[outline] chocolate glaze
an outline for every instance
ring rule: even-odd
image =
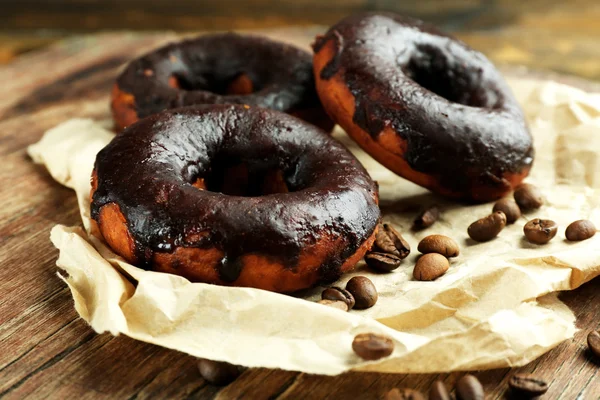
[[[286,112],[321,107],[315,88],[312,70],[312,58],[310,53],[290,45],[255,36],[224,33],[203,36],[193,39],[167,45],[132,61],[118,78],[117,84],[121,91],[134,95],[137,115],[141,118],[168,109],[199,104],[245,104],[264,107]],[[246,74],[251,80],[255,89],[253,93],[245,95],[227,95],[223,94],[228,83],[241,74]],[[176,77],[182,88],[175,88],[169,85],[169,80],[172,76]]]
[[[484,56],[456,39],[423,22],[391,13],[367,13],[348,17],[336,24],[322,37],[318,38],[313,47],[316,53],[329,41],[335,42],[336,54],[320,73],[320,77],[325,80],[331,79],[338,72],[354,97],[355,105],[354,122],[375,139],[386,126],[390,126],[408,145],[403,156],[413,170],[436,176],[451,191],[466,192],[473,183],[495,186],[507,184],[501,179],[504,172],[518,173],[531,167],[534,154],[532,139],[520,108],[500,74]]]
[[[355,157],[339,143],[315,127],[296,118],[273,110],[235,105],[212,105],[166,111],[136,122],[112,140],[97,156],[95,166],[98,185],[91,203],[92,218],[97,220],[102,206],[113,202],[119,205],[134,241],[138,264],[149,269],[153,252],[171,252],[177,247],[217,247],[226,254],[217,270],[223,280],[234,281],[240,274],[239,257],[250,252],[279,260],[284,265],[294,269],[301,251],[324,235],[341,240],[341,254],[331,254],[319,270],[323,281],[333,281],[340,276],[339,268],[373,232],[380,217],[375,184]],[[216,159],[247,164],[251,174],[274,169],[281,169],[290,192],[251,197],[232,196],[195,188],[191,183],[209,175]],[[207,231],[203,236],[194,234]]]

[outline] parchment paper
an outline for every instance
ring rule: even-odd
[[[337,374],[352,369],[395,373],[464,370],[515,366],[527,363],[574,334],[574,314],[556,298],[556,291],[573,289],[600,274],[600,235],[578,244],[564,241],[564,228],[575,219],[588,218],[600,227],[600,97],[551,82],[515,80],[509,82],[527,113],[538,154],[529,180],[544,189],[548,204],[506,228],[494,241],[478,244],[467,239],[467,225],[491,212],[491,204],[467,206],[443,200],[389,172],[355,146],[339,129],[334,135],[350,147],[380,185],[383,219],[401,231],[414,249],[398,270],[388,274],[375,274],[360,264],[354,274],[368,275],[379,291],[379,302],[371,309],[347,313],[311,302],[318,299],[322,288],[315,288],[295,297],[246,288],[230,288],[190,282],[178,276],[145,271],[128,264],[79,227],[55,226],[50,239],[61,252],[57,264],[63,272],[59,274],[70,287],[77,312],[98,332],[109,331],[202,357],[253,367],[278,368],[323,374]],[[89,228],[89,179],[96,154],[114,135],[100,123],[89,120],[70,120],[47,132],[39,143],[30,146],[29,153],[36,162],[45,164],[54,178],[77,192],[84,228]],[[461,245],[461,255],[452,261],[449,273],[433,282],[412,281],[412,271],[417,254],[416,245],[422,237],[434,233],[449,235]],[[376,362],[364,362],[351,351],[352,337],[361,332],[380,332],[393,338],[396,348],[390,357]],[[545,247],[523,241],[522,227],[529,217],[550,217],[561,226],[558,236]],[[420,206],[435,202],[441,206],[442,219],[425,231],[412,233],[409,228]],[[353,274],[348,274],[338,284],[343,285]]]

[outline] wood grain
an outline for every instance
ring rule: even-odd
[[[45,130],[71,117],[107,118],[108,114],[108,92],[121,64],[131,57],[171,38],[171,34],[112,34],[74,38],[45,50],[24,55],[8,66],[0,67],[0,78],[10,96],[0,96],[0,150],[3,166],[0,170],[0,259],[2,263],[0,276],[0,397],[7,399],[105,399],[126,398],[149,399],[179,398],[324,399],[329,398],[376,399],[393,387],[409,387],[426,391],[435,379],[442,379],[450,388],[462,374],[391,375],[367,373],[349,373],[334,377],[328,377],[264,369],[247,370],[232,384],[224,388],[209,385],[199,377],[195,360],[190,356],[127,338],[95,333],[76,315],[68,289],[56,275],[55,261],[58,254],[49,241],[49,230],[56,223],[71,225],[80,223],[74,193],[54,182],[44,169],[33,164],[25,154],[26,146],[38,140]],[[552,383],[547,399],[598,399],[600,395],[599,361],[593,359],[586,350],[585,340],[588,330],[600,328],[600,278],[575,291],[564,293],[561,297],[575,312],[580,330],[576,335],[536,361],[522,368],[485,371],[476,374],[483,382],[490,400],[503,398],[509,377],[517,371],[531,371]],[[280,31],[276,35],[305,43],[316,28],[308,33],[297,31]]]
[[[331,25],[347,14],[364,11],[388,10],[423,19],[453,33],[474,47],[483,51],[495,62],[525,65],[534,69],[541,69],[577,75],[591,79],[600,80],[600,23],[600,3],[596,0],[493,0],[435,0],[413,1],[381,0],[200,0],[120,0],[19,0],[2,3],[2,23],[0,37],[0,63],[8,61],[25,51],[45,45],[57,37],[98,30],[144,30],[205,31],[275,27],[295,25],[304,26],[316,24]]]
[[[112,29],[179,30],[194,30],[251,29],[303,24],[308,25],[320,24],[330,25],[340,18],[353,12],[368,11],[393,11],[433,22],[449,30],[495,29],[501,26],[518,25],[536,28],[551,25],[558,29],[567,29],[571,32],[598,32],[596,22],[600,8],[595,0],[578,0],[571,2],[556,0],[494,0],[432,0],[416,2],[389,0],[288,0],[277,1],[263,0],[171,0],[167,2],[160,0],[107,0],[20,0],[3,4],[4,29],[18,30],[29,29],[84,30]]]

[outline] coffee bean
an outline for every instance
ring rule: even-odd
[[[488,216],[480,219],[472,223],[468,228],[468,235],[474,240],[480,242],[488,241],[496,237],[506,225],[506,215],[501,211],[496,211]]]
[[[449,262],[447,258],[440,254],[434,253],[429,253],[423,255],[418,259],[413,271],[413,276],[416,280],[423,281],[431,281],[436,279],[445,274],[449,268]]]
[[[410,245],[393,227],[387,224],[384,224],[379,226],[376,236],[374,248],[374,252],[386,253],[391,254],[401,259],[406,258],[410,253]]]
[[[532,398],[543,395],[548,389],[548,385],[545,381],[541,380],[530,374],[515,374],[510,378],[509,383],[512,392],[517,396],[521,398]]]
[[[508,198],[504,198],[499,200],[494,204],[493,208],[493,212],[500,211],[504,212],[506,216],[507,224],[511,224],[518,220],[521,216],[521,211],[519,207],[516,202],[512,199]]]
[[[425,396],[421,393],[415,390],[411,389],[399,389],[395,388],[391,390],[384,396],[384,400],[425,400]]]
[[[366,254],[364,258],[367,265],[372,268],[376,270],[384,272],[388,272],[392,271],[396,269],[400,266],[402,260],[398,257],[392,254],[386,253],[375,252],[371,252]]]
[[[418,216],[414,219],[412,230],[419,230],[427,228],[433,225],[438,219],[440,214],[439,210],[437,206],[433,205],[426,208],[422,210]]]
[[[589,333],[587,338],[588,346],[590,350],[594,355],[600,359],[600,333],[597,331],[593,331]]]
[[[483,387],[477,378],[472,375],[468,374],[459,379],[456,385],[456,390],[457,400],[485,400],[485,395]]]
[[[513,195],[516,202],[519,206],[521,210],[531,210],[540,208],[543,204],[543,197],[541,193],[538,188],[534,185],[525,183],[516,188]]]
[[[316,302],[323,305],[324,305],[344,311],[348,311],[349,309],[347,304],[345,301],[337,300],[333,300],[323,299]]]
[[[580,241],[588,239],[594,236],[596,232],[596,227],[591,221],[587,220],[579,220],[571,223],[566,229],[565,234],[568,241]]]
[[[323,291],[321,296],[323,300],[333,300],[342,301],[346,303],[348,310],[352,309],[355,304],[355,300],[353,296],[350,292],[345,289],[338,287],[334,287],[327,288]]]
[[[394,346],[392,339],[386,336],[372,333],[363,333],[358,335],[353,339],[352,347],[355,353],[362,358],[366,360],[377,360],[388,356],[393,352]]]
[[[354,309],[366,309],[372,307],[378,301],[378,293],[372,281],[363,276],[355,276],[348,281],[346,288],[353,296],[355,300]]]
[[[457,243],[452,239],[446,236],[445,235],[434,235],[430,235],[422,239],[418,245],[418,251],[425,254],[428,253],[436,253],[441,254],[448,258],[454,257],[458,256],[460,251]]]
[[[438,380],[437,380],[432,386],[429,393],[429,400],[451,400],[450,394],[449,393],[446,387],[442,381]]]
[[[198,367],[201,375],[205,380],[214,385],[223,386],[228,384],[235,380],[241,373],[241,368],[235,365],[230,364],[226,362],[222,362],[205,359],[198,359]]]
[[[530,220],[523,228],[525,236],[529,242],[537,244],[547,244],[550,240],[556,236],[558,229],[558,225],[554,221],[536,218],[537,219]]]

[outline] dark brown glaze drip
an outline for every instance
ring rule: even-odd
[[[284,265],[294,268],[301,250],[325,235],[342,240],[343,254],[332,254],[321,267],[320,273],[323,281],[331,282],[340,276],[339,267],[373,232],[381,215],[376,202],[376,186],[358,160],[339,143],[315,127],[296,118],[271,110],[233,105],[213,105],[167,111],[144,119],[129,127],[98,154],[95,165],[98,186],[91,203],[92,218],[97,220],[102,206],[113,202],[119,205],[132,235],[139,264],[149,269],[153,252],[171,252],[177,247],[217,247],[225,254],[218,272],[223,280],[234,281],[240,274],[239,256],[255,252],[279,260]],[[217,159],[246,164],[252,175],[274,169],[281,169],[290,192],[253,197],[232,196],[195,188],[192,184],[196,179],[208,176]],[[200,237],[193,234],[206,231],[208,235]]]
[[[320,101],[316,93],[312,69],[312,57],[310,53],[290,45],[255,36],[224,33],[203,36],[193,39],[167,45],[131,62],[119,77],[116,83],[121,90],[134,96],[137,115],[141,118],[168,109],[199,104],[244,104],[264,107],[286,112],[292,112],[309,108],[321,108]],[[242,95],[224,95],[228,83],[243,73],[252,81],[254,93]],[[174,88],[170,83],[171,77],[176,77],[181,88]]]
[[[427,174],[438,176],[445,186],[458,192],[466,190],[473,184],[473,175],[483,185],[505,185],[501,178],[504,172],[518,173],[531,167],[534,154],[532,139],[520,108],[500,74],[484,56],[456,39],[423,22],[391,13],[367,13],[349,17],[334,25],[315,45],[315,52],[330,40],[336,45],[337,53],[322,71],[321,77],[328,80],[339,71],[355,100],[354,122],[374,138],[388,125],[408,144],[404,157],[412,169]]]

